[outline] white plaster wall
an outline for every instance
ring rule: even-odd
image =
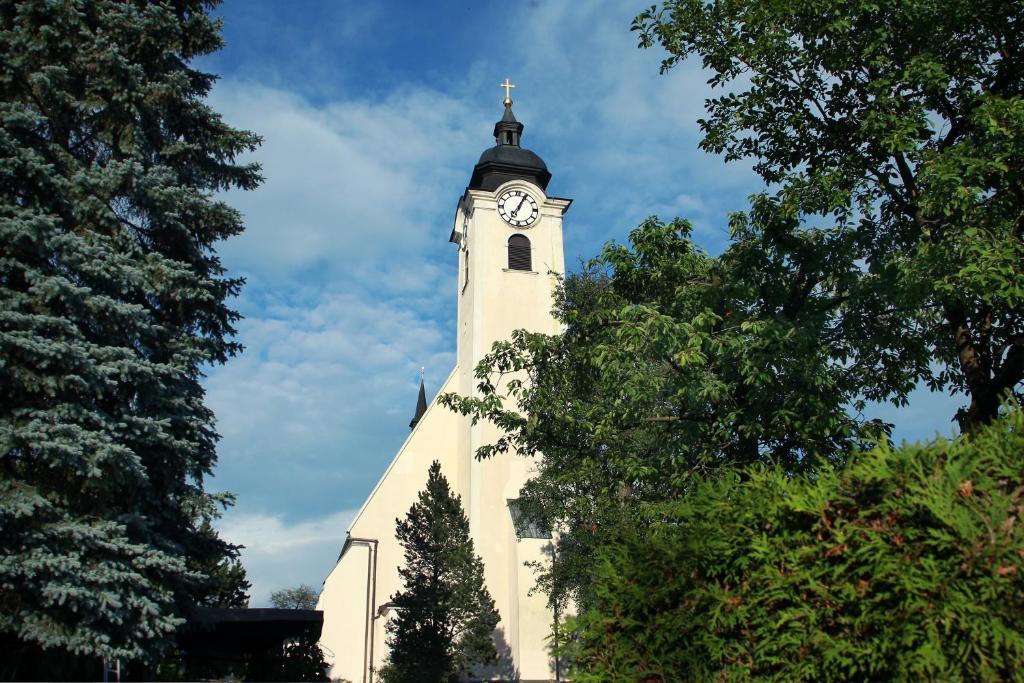
[[[399,451],[349,528],[348,535],[354,538],[377,539],[376,596],[368,611],[375,615],[379,606],[385,604],[401,586],[398,568],[403,562],[403,550],[394,537],[396,519],[404,517],[426,483],[430,465],[436,459],[454,491],[459,492],[457,435],[467,429],[468,420],[432,402],[426,412]],[[365,636],[368,610],[367,574],[371,550],[365,546],[352,544],[325,580],[317,608],[324,611],[324,623],[320,643],[331,666],[331,677],[347,679],[354,682],[367,680],[364,659],[368,655],[369,645]],[[384,623],[386,618],[373,619],[373,667],[378,669],[386,657]],[[445,382],[440,391],[445,392],[456,390],[457,367]]]

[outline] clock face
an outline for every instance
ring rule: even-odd
[[[515,227],[524,228],[532,226],[537,220],[539,216],[539,207],[537,201],[528,193],[522,190],[510,189],[501,194],[498,200],[498,212],[506,222]]]

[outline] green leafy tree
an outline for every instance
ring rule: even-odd
[[[396,537],[404,548],[405,565],[398,569],[405,587],[390,598],[396,615],[387,622],[389,654],[388,664],[381,671],[382,680],[394,682],[424,682],[446,681],[471,672],[473,665],[491,663],[498,655],[492,637],[500,616],[484,583],[482,562],[475,553],[469,533],[469,524],[458,496],[454,495],[436,460],[430,467],[426,488],[421,491],[404,520],[396,520]]]
[[[585,605],[593,550],[640,504],[670,501],[686,494],[697,482],[724,469],[768,462],[795,473],[842,460],[851,449],[885,434],[885,425],[849,412],[849,406],[863,400],[857,378],[831,359],[833,340],[826,301],[804,295],[800,280],[782,268],[751,272],[747,252],[733,248],[715,259],[692,244],[688,222],[664,223],[651,219],[631,233],[629,246],[610,244],[581,271],[565,279],[555,311],[567,330],[555,336],[517,332],[509,342],[498,343],[477,369],[479,397],[444,396],[441,401],[477,419],[491,420],[506,432],[502,439],[479,450],[480,458],[514,449],[520,455],[544,454],[536,464],[537,476],[526,485],[520,504],[534,517],[560,529],[558,574],[543,573],[542,579],[556,602],[570,597]]]
[[[867,397],[902,402],[917,381],[967,394],[970,402],[957,416],[964,431],[993,420],[1006,393],[1019,391],[1024,372],[1024,195],[1020,171],[1024,164],[1024,5],[1018,0],[923,0],[760,2],[749,0],[671,0],[640,15],[634,25],[644,48],[659,44],[668,52],[663,71],[692,55],[700,58],[713,86],[736,88],[708,102],[701,147],[731,160],[748,159],[772,190],[755,197],[750,215],[734,219],[733,234],[745,247],[751,268],[768,266],[797,275],[803,292],[832,303],[833,357],[859,379]],[[814,267],[821,261],[832,261],[826,270]]]
[[[282,609],[315,609],[318,597],[318,593],[310,586],[306,584],[300,584],[299,586],[292,588],[275,591],[271,593],[271,602],[274,607]]]
[[[702,482],[689,495],[667,504],[650,506],[637,519],[656,518],[657,524],[618,527],[615,542],[603,544],[593,555],[594,602],[570,622],[565,648],[575,681],[875,681],[880,680],[1019,681],[1024,663],[1024,485],[1024,413],[1016,406],[992,424],[952,441],[874,447],[835,470],[794,477],[779,468],[755,466],[745,472]]]
[[[231,338],[237,314],[224,303],[240,289],[241,279],[227,277],[213,247],[243,229],[240,214],[212,195],[227,188],[254,189],[260,179],[256,165],[235,163],[237,156],[257,147],[257,136],[231,128],[203,102],[215,78],[191,67],[189,61],[220,48],[219,23],[207,13],[213,3],[197,0],[142,2],[25,0],[0,4],[0,359],[0,633],[4,637],[6,662],[59,660],[61,656],[153,662],[169,643],[188,608],[211,597],[211,567],[232,556],[233,548],[209,532],[208,523],[232,498],[207,492],[203,483],[216,461],[214,415],[203,403],[202,365],[223,362],[241,349]]]

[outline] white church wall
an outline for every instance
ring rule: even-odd
[[[369,546],[353,545],[347,549],[325,581],[316,608],[324,611],[324,620],[320,643],[326,659],[332,666],[331,677],[357,681],[364,680],[365,658],[369,650],[363,647],[367,635],[366,626],[370,606],[368,602],[368,580],[372,580],[371,550]]]
[[[515,329],[554,334],[561,330],[552,313],[557,276],[565,271],[562,247],[562,215],[570,203],[566,200],[547,197],[539,188],[523,181],[512,180],[492,192],[469,190],[463,200],[463,209],[472,217],[467,226],[471,265],[469,285],[460,295],[460,332],[458,356],[461,367],[472,368],[490,351],[494,342],[509,339]],[[549,680],[554,667],[546,640],[552,629],[553,617],[542,594],[529,594],[536,582],[532,570],[523,566],[526,561],[547,561],[546,542],[535,539],[517,540],[507,500],[515,499],[534,468],[534,461],[510,452],[479,463],[472,457],[478,447],[495,442],[502,434],[493,424],[482,422],[469,428],[466,458],[469,468],[470,529],[485,566],[485,579],[502,617],[497,632],[514,661],[514,676],[523,680]],[[541,208],[541,219],[529,229],[513,228],[498,216],[496,196],[509,189],[524,189],[537,198]],[[508,269],[508,238],[516,233],[526,235],[531,245],[531,271]],[[461,391],[467,395],[476,393],[476,380],[469,371],[462,374]]]
[[[363,662],[369,656],[370,644],[366,636],[368,599],[373,598],[369,611],[374,615],[401,587],[398,569],[403,562],[403,548],[394,540],[395,520],[404,517],[426,483],[429,466],[435,460],[440,462],[442,471],[456,492],[461,488],[456,464],[458,456],[457,434],[466,430],[465,419],[432,401],[348,529],[348,537],[378,540],[376,564],[376,592],[368,598],[366,588],[368,564],[372,581],[372,563],[367,563],[372,550],[362,545],[350,545],[324,583],[317,607],[325,613],[321,641],[331,667],[331,677],[359,681],[367,680]],[[373,618],[372,639],[373,665],[375,672],[387,658],[384,625],[390,611],[379,618]],[[456,368],[441,387],[441,392],[455,391]]]

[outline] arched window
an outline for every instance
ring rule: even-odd
[[[515,234],[510,237],[508,241],[508,269],[513,270],[532,271],[530,241],[525,235],[519,234]]]

